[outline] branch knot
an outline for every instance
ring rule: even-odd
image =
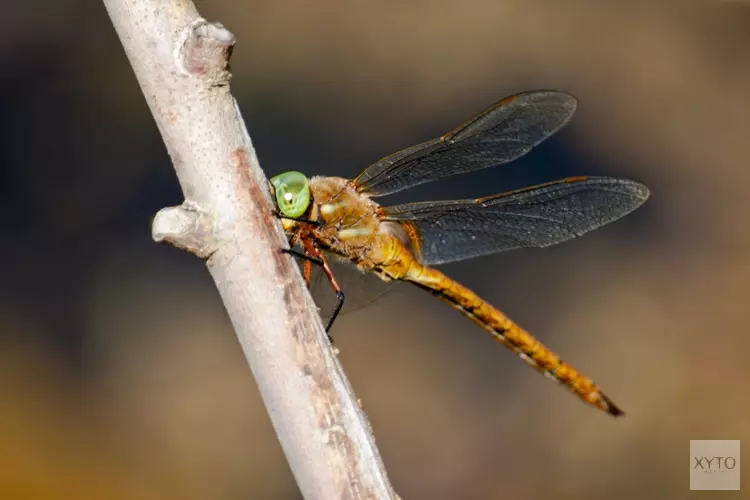
[[[210,23],[204,19],[199,18],[188,26],[178,40],[175,56],[182,70],[189,75],[205,77],[214,81],[217,86],[226,85],[231,77],[229,70],[229,61],[235,42],[235,36],[220,23]]]

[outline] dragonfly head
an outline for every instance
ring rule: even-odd
[[[304,174],[294,171],[288,171],[273,177],[270,181],[273,188],[277,207],[281,215],[290,219],[297,219],[302,217],[306,212],[310,206],[311,196],[308,178]]]

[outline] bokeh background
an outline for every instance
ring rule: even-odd
[[[444,267],[445,272],[479,292],[601,384],[628,415],[618,421],[588,407],[524,365],[467,320],[423,292],[402,287],[371,306],[341,318],[334,330],[342,361],[370,417],[394,487],[404,499],[742,498],[742,492],[689,492],[689,439],[748,439],[750,408],[750,4],[724,1],[429,0],[367,2],[282,0],[245,2],[199,0],[198,7],[207,20],[224,22],[237,36],[231,83],[268,176],[290,169],[352,177],[378,157],[442,133],[504,95],[533,88],[565,89],[581,99],[578,114],[567,128],[518,163],[415,189],[408,199],[480,196],[568,175],[593,174],[633,178],[649,185],[653,198],[634,215],[580,239],[550,249],[518,251]],[[149,218],[161,207],[181,203],[181,194],[165,149],[101,2],[61,0],[44,5],[20,1],[4,6],[0,35],[0,499],[296,499],[300,498],[214,286],[199,259],[150,240]]]

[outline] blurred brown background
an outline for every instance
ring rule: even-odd
[[[579,240],[545,250],[519,251],[443,267],[446,272],[479,292],[601,384],[628,415],[618,421],[584,405],[524,365],[467,320],[423,292],[403,287],[370,307],[341,318],[334,330],[342,361],[370,417],[392,481],[404,499],[743,498],[742,493],[689,492],[689,439],[748,439],[750,407],[750,303],[750,3],[722,1],[589,1],[501,0],[366,2],[286,0],[243,2],[199,0],[198,7],[208,20],[222,22],[237,35],[232,85],[268,176],[290,169],[351,177],[382,155],[442,133],[504,95],[533,88],[566,89],[580,98],[579,110],[571,125],[521,162],[408,192],[417,199],[480,196],[568,175],[593,174],[634,178],[650,186],[653,198],[635,214]],[[162,207],[182,200],[169,159],[103,6],[98,1],[60,0],[42,7],[32,2],[9,3],[0,22],[0,277],[0,499],[298,499],[299,495],[212,283],[199,259],[150,241],[149,217]]]

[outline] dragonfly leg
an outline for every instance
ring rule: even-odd
[[[345,298],[344,294],[327,261],[322,253],[310,243],[304,242],[307,253],[303,253],[293,249],[281,249],[281,252],[298,257],[305,261],[304,275],[308,288],[310,285],[310,281],[312,268],[312,264],[321,266],[325,274],[335,291],[338,301],[338,303],[325,329],[329,340],[333,345],[333,339],[328,333],[343,306]]]
[[[295,256],[306,261],[316,265],[323,266],[323,260],[320,258],[314,257],[310,255],[303,253],[293,249],[282,248],[280,253],[284,253]]]
[[[312,263],[309,259],[304,261],[303,270],[303,276],[305,280],[306,284],[308,288],[309,289],[311,285],[312,273]]]
[[[318,259],[321,261],[322,268],[331,285],[335,292],[338,302],[338,303],[326,327],[326,332],[328,333],[341,310],[345,300],[345,295],[332,270],[324,254],[308,239],[304,239],[302,242],[308,255]],[[328,335],[330,341],[333,342],[332,337]]]
[[[310,256],[306,254],[293,249],[281,249],[281,253],[285,253],[296,257],[304,260],[304,264],[303,273],[307,287],[310,288],[312,273],[312,264],[323,266],[323,263],[321,259]]]
[[[310,224],[317,227],[321,225],[321,222],[319,221],[303,218],[299,218],[289,217],[282,214],[278,211],[274,210],[272,214],[279,218],[290,220],[298,222]]]
[[[335,290],[336,295],[339,302],[338,303],[331,318],[330,319],[326,328],[326,332],[328,332],[332,326],[334,321],[340,312],[343,306],[345,300],[345,296],[343,290]],[[329,334],[329,338],[332,342],[332,339]]]

